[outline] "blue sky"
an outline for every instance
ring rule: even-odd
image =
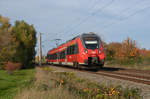
[[[84,33],[89,32],[95,32],[99,35],[100,35],[103,40],[107,42],[120,42],[124,40],[128,37],[130,37],[134,40],[136,40],[139,47],[144,48],[150,49],[150,44],[149,46],[150,38],[150,19],[149,21],[150,13],[150,0],[0,0],[0,14],[9,18],[11,23],[12,23],[13,25],[16,20],[24,20],[30,24],[34,25],[38,33],[41,32],[42,34],[42,41],[43,49],[44,53],[46,53],[48,49],[55,47],[55,44],[54,39],[59,38],[63,40],[59,43],[61,43],[74,37],[84,32]]]

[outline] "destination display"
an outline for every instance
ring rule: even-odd
[[[85,41],[85,44],[97,44],[97,41]]]

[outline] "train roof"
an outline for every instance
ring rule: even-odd
[[[53,48],[48,51],[48,52],[52,50],[56,49],[61,46],[73,40],[74,40],[79,37],[79,38],[84,37],[90,37],[88,36],[92,37],[96,37],[100,38],[98,35],[92,32],[88,33],[84,33],[73,38],[61,44],[56,48]]]
[[[83,37],[96,37],[100,38],[97,34],[90,32],[92,33],[84,33],[80,36]]]

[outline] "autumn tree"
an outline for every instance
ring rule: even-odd
[[[117,42],[114,42],[110,43],[105,46],[106,48],[105,47],[106,51],[106,56],[107,60],[114,60],[115,56],[119,50],[121,48],[122,44]]]
[[[107,44],[106,49],[106,60],[107,58],[108,62],[110,61],[114,61],[114,62],[123,64],[126,63],[136,63],[137,61],[140,62],[141,57],[140,50],[137,45],[135,40],[133,40],[128,37],[127,39],[122,42],[123,43],[114,42]]]
[[[14,36],[16,44],[17,44],[17,49],[16,47],[17,52],[16,55],[15,60],[21,62],[23,64],[23,68],[26,68],[33,63],[34,58],[35,60],[35,56],[36,52],[35,54],[36,38],[36,32],[33,26],[34,25],[30,25],[28,24],[24,21],[16,21],[14,27],[12,28],[12,32]]]
[[[12,42],[13,40],[11,32],[11,26],[9,22],[9,19],[0,15],[0,69],[4,68],[5,63],[8,61],[12,61],[13,59],[13,57],[16,51],[15,48],[15,46]]]
[[[147,55],[146,55],[149,59],[150,57],[150,50],[147,50]]]
[[[139,61],[140,57],[140,54],[139,49],[137,45],[135,40],[133,40],[128,37],[125,41],[122,42],[122,45],[119,50],[116,54],[115,57],[116,55],[116,59],[122,63],[134,63],[135,61]]]
[[[4,17],[0,15],[0,30],[8,30],[11,25],[9,22],[9,19],[6,17]]]

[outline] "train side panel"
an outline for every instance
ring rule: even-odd
[[[81,64],[85,64],[87,65],[92,64],[103,65],[105,60],[105,54],[104,56],[103,46],[102,42],[97,38],[99,37],[94,36],[90,34],[91,35],[86,35],[82,37],[78,37],[64,44],[59,46],[59,47],[49,51],[48,53],[47,62],[52,63],[62,64],[62,63],[67,65],[71,64],[72,65],[75,63]]]

